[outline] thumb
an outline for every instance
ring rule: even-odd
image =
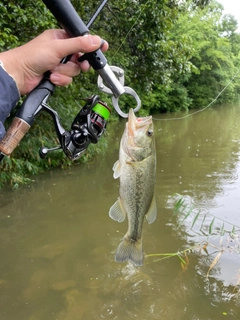
[[[102,40],[99,36],[93,35],[85,35],[87,36],[82,36],[73,38],[63,39],[57,39],[52,41],[53,46],[52,47],[59,59],[61,59],[64,57],[72,54],[81,52],[82,53],[91,52],[96,50],[100,48],[102,41]]]

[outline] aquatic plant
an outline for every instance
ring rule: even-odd
[[[193,204],[189,203],[188,199],[185,196],[185,198],[178,194],[174,196],[175,200],[173,211],[173,216],[177,216],[178,221],[177,228],[183,226],[185,221],[188,221],[188,225],[191,225],[188,229],[196,233],[196,232],[200,231],[204,236],[217,235],[221,237],[227,234],[234,238],[240,234],[240,227],[230,222],[218,217],[213,214],[209,212],[205,212],[205,210],[201,210],[200,208],[196,208]],[[219,224],[216,227],[216,222]]]
[[[184,230],[186,234],[196,235],[199,241],[199,236],[201,240],[188,247],[183,250],[171,253],[157,253],[147,254],[144,258],[152,258],[154,262],[156,262],[170,258],[177,257],[183,271],[187,270],[189,263],[189,255],[193,253],[208,257],[209,258],[207,262],[209,265],[206,274],[206,280],[210,277],[213,270],[218,264],[223,255],[228,253],[240,255],[240,226],[233,224],[210,213],[200,208],[198,208],[186,197],[176,194],[171,198],[171,206],[173,210],[172,221],[171,227],[176,230]],[[240,292],[240,269],[236,271],[235,280],[236,278],[233,294],[238,295]],[[151,261],[146,259],[146,263],[151,263]]]

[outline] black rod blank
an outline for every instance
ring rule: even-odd
[[[51,12],[57,20],[63,29],[67,32],[70,37],[75,37],[82,36],[89,33],[89,31],[87,27],[80,17],[79,16],[75,9],[69,0],[43,0],[43,1],[46,6]]]

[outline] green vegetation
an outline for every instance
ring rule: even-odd
[[[199,232],[206,237],[215,236],[223,237],[227,235],[231,237],[232,239],[239,235],[240,227],[218,217],[208,212],[201,212],[201,210],[196,208],[180,195],[176,195],[176,202],[175,202],[173,215],[177,217],[178,221],[177,228],[179,228],[187,222],[187,225],[191,227],[188,229],[196,233]],[[239,253],[239,248],[235,248],[238,250],[237,253]]]
[[[109,41],[110,49],[106,54],[110,65],[117,65],[125,70],[125,81],[138,92],[143,102],[142,115],[154,112],[167,112],[206,107],[229,82],[238,71],[240,64],[240,34],[236,33],[237,23],[233,16],[229,15],[222,17],[223,6],[214,0],[165,0],[159,1],[155,0],[141,1],[124,0],[120,2],[115,0],[109,2],[91,28],[91,33],[96,33]],[[54,152],[48,160],[40,160],[38,154],[39,147],[44,145],[50,147],[58,144],[51,118],[47,115],[40,114],[34,125],[10,158],[3,161],[0,174],[0,185],[10,182],[14,186],[27,181],[28,174],[35,174],[50,167],[60,166],[64,167],[71,164],[62,152]],[[6,50],[26,42],[48,28],[52,28],[57,26],[55,19],[40,0],[34,1],[30,0],[16,1],[0,1],[0,50]],[[96,84],[97,74],[92,72],[78,76],[68,88],[57,90],[49,103],[60,115],[64,127],[68,128],[79,109],[76,102],[93,94],[99,94]],[[72,2],[82,19],[87,22],[99,4],[99,0],[85,1],[80,1],[73,0]],[[240,90],[237,76],[218,99],[218,104],[238,100]],[[80,161],[87,161],[95,152],[99,152],[103,149],[98,145],[89,149],[86,154]],[[127,110],[130,106],[131,102],[124,98],[123,102]],[[101,95],[102,100],[109,102],[109,97]],[[12,114],[6,125],[11,122]]]
[[[184,246],[184,248],[172,253],[153,253],[145,255],[145,264],[154,263],[171,258],[177,258],[183,271],[186,271],[190,266],[193,255],[201,258],[208,267],[205,274],[206,279],[211,278],[214,273],[214,269],[219,268],[219,263],[221,260],[222,256],[231,255],[235,254],[235,255],[239,256],[240,250],[239,233],[240,227],[218,217],[204,210],[199,209],[192,203],[190,198],[177,194],[173,196],[173,204],[172,208],[173,212],[171,219],[173,229],[177,232],[181,228],[181,235],[189,235],[189,244]],[[236,269],[235,274],[234,286],[231,293],[234,296],[239,297],[240,272]]]
[[[193,205],[188,197],[184,197],[178,194],[174,195],[173,217],[172,215],[173,225],[177,230],[180,228],[184,229],[185,233],[191,235],[191,241],[194,242],[193,238],[195,235],[197,239],[202,241],[180,252],[168,254],[151,254],[146,256],[155,258],[154,262],[159,260],[159,256],[163,259],[175,256],[179,258],[183,269],[187,267],[188,261],[187,255],[193,252],[200,254],[206,257],[211,257],[211,263],[205,277],[208,278],[212,269],[216,266],[223,254],[234,254],[239,255],[240,251],[239,241],[240,227],[218,217],[213,214],[200,209]],[[235,289],[240,284],[239,270],[236,270],[237,278]],[[239,294],[238,290],[237,294]]]

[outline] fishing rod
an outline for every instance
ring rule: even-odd
[[[39,152],[42,159],[51,151],[62,149],[68,158],[72,160],[78,159],[83,154],[90,143],[97,143],[99,139],[105,131],[111,111],[109,107],[101,101],[99,95],[93,95],[89,98],[85,99],[86,103],[74,118],[70,130],[65,130],[61,124],[58,113],[47,105],[48,100],[54,91],[55,86],[49,79],[49,73],[48,71],[40,82],[26,97],[15,116],[0,144],[0,162],[5,156],[9,156],[17,146],[33,124],[36,116],[42,111],[44,111],[51,115],[60,145],[52,148],[42,147]],[[103,92],[112,95],[112,103],[114,108],[121,117],[128,117],[127,113],[122,112],[119,106],[119,97],[124,94],[130,94],[135,100],[137,105],[133,112],[139,111],[141,104],[140,98],[132,88],[124,85],[124,72],[121,68],[114,66],[109,66],[106,58],[100,48],[93,52],[83,54],[79,59],[80,62],[86,60],[98,74],[97,84],[99,89]],[[69,0],[43,0],[44,3],[54,16],[60,25],[67,33],[69,37],[74,37],[83,36],[89,34],[89,28],[93,23],[107,2],[107,0],[102,1],[102,2],[86,25],[80,17]],[[71,56],[63,58],[62,63],[67,63]]]

